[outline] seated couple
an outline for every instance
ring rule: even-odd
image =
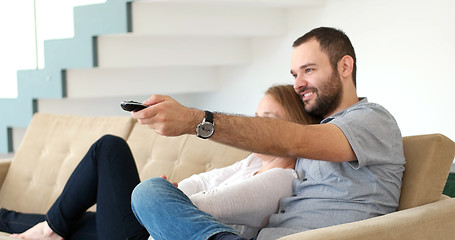
[[[256,153],[243,160],[222,170],[216,170],[191,177],[178,184],[180,189],[163,178],[152,178],[139,184],[136,166],[126,143],[118,138],[107,136],[95,143],[73,173],[61,195],[45,216],[20,214],[1,209],[0,231],[22,232],[37,223],[46,220],[23,234],[14,236],[24,239],[33,239],[36,233],[71,239],[110,239],[146,239],[149,233],[155,239],[246,239],[257,236],[258,240],[275,239],[302,231],[366,219],[396,211],[400,195],[404,159],[401,132],[393,116],[382,106],[357,97],[356,88],[356,58],[353,46],[344,32],[334,28],[320,27],[310,31],[294,42],[290,69],[295,82],[291,93],[283,93],[286,99],[297,94],[298,103],[281,101],[282,97],[267,93],[259,105],[256,118],[214,113],[212,131],[197,133],[201,137]],[[132,113],[132,117],[162,135],[171,136],[195,133],[195,126],[207,125],[212,113],[185,107],[168,96],[154,95],[144,102],[149,108]],[[305,112],[322,119],[319,124],[314,124]],[[96,214],[84,211],[95,203],[98,207]],[[298,111],[305,116],[297,120]]]

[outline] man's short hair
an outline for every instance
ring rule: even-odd
[[[337,64],[341,58],[347,55],[351,56],[353,58],[354,62],[352,74],[352,78],[355,86],[356,86],[356,58],[354,49],[351,42],[346,34],[342,31],[338,29],[326,27],[320,27],[312,30],[294,41],[293,46],[294,48],[299,46],[304,43],[314,38],[319,42],[321,51],[326,53],[328,55],[330,63],[332,67],[333,71],[337,71]]]

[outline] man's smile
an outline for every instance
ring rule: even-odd
[[[302,101],[306,101],[309,100],[314,93],[314,91],[312,90],[307,90],[309,91],[305,91],[300,94],[302,98]]]

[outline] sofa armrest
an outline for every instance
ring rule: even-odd
[[[441,200],[421,206],[404,210],[373,218],[360,221],[323,228],[303,232],[280,238],[282,240],[303,240],[307,239],[316,240],[354,240],[359,239],[380,240],[385,239],[408,240],[415,240],[438,239],[442,240],[449,239],[453,239],[455,222],[455,198]]]
[[[8,171],[10,165],[13,159],[12,158],[10,159],[0,159],[0,187],[1,187]]]

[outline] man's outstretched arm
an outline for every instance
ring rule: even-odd
[[[217,113],[214,115],[215,133],[210,139],[217,142],[254,152],[287,157],[302,157],[312,159],[316,159],[339,162],[356,160],[355,155],[348,141],[343,133],[337,126],[330,124],[302,125],[277,119],[236,116]],[[185,134],[196,134],[195,128],[201,122],[204,117],[204,111],[185,107],[170,97],[161,95],[154,95],[142,104],[151,106],[141,111],[132,113],[132,117],[138,120],[139,123],[147,125],[158,133],[165,136],[177,136]]]

